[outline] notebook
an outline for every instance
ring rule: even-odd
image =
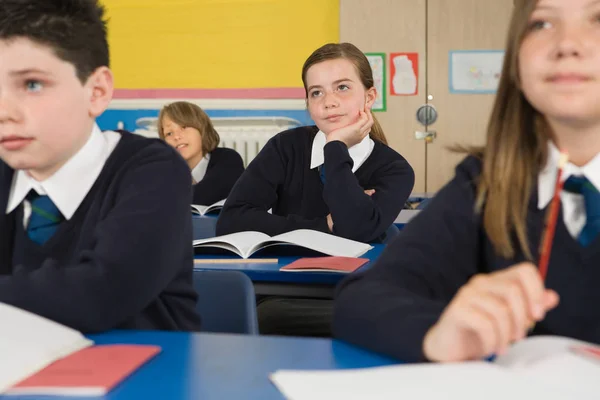
[[[101,396],[106,394],[113,388],[150,359],[160,352],[160,347],[145,345],[100,345],[83,349],[53,363],[44,369],[9,389],[5,394],[12,395],[49,395],[72,396]]]
[[[203,216],[208,213],[215,211],[220,211],[223,207],[225,203],[226,199],[223,199],[211,205],[206,206],[204,205],[198,205],[192,204],[191,206],[192,212],[193,214],[197,214]]]
[[[232,234],[197,240],[193,241],[193,247],[213,247],[228,250],[238,255],[243,258],[247,258],[256,252],[267,247],[277,245],[295,245],[319,252],[327,255],[349,257],[358,257],[364,254],[373,247],[367,244],[312,230],[301,229],[285,233],[271,237],[265,233],[253,231],[240,232]]]
[[[497,357],[494,362],[473,362],[442,364],[407,364],[372,368],[325,371],[303,371],[281,370],[271,374],[270,379],[286,398],[297,400],[323,400],[394,399],[495,400],[518,399],[571,400],[598,399],[600,395],[600,361],[589,354],[581,355],[581,348],[600,349],[592,344],[561,337],[541,336],[526,339],[514,345],[505,355]]]
[[[92,345],[92,341],[84,337],[80,332],[50,320],[21,309],[5,304],[0,302],[0,320],[2,324],[0,331],[0,393],[27,377],[41,370],[53,362],[68,355]]]
[[[311,257],[301,258],[281,268],[280,271],[289,272],[322,272],[345,273],[353,272],[370,260],[366,258],[340,257],[331,256],[329,257]]]

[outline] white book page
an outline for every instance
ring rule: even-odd
[[[312,230],[304,229],[300,229],[278,235],[271,238],[271,241],[278,242],[290,243],[333,256],[358,257],[362,255],[373,248],[371,245],[339,237],[334,235]],[[262,245],[260,248],[267,247]]]
[[[567,353],[572,345],[587,343],[580,341],[574,339],[556,336],[533,336],[513,344],[507,353],[501,356],[496,357],[494,364],[501,365],[510,368],[527,368],[544,361],[546,359],[561,353]]]
[[[192,204],[191,206],[192,210],[201,215],[204,216],[205,214],[223,207],[225,203],[226,199],[223,199],[209,206]]]
[[[529,338],[513,345],[507,354],[497,357],[495,364],[510,368],[513,372],[529,379],[547,383],[555,387],[570,387],[577,391],[580,399],[590,395],[600,393],[600,363],[589,359],[570,350],[572,346],[591,344],[573,339],[560,337],[542,336]]]
[[[325,371],[277,371],[269,377],[287,399],[300,400],[348,400],[379,399],[386,400],[411,399],[452,400],[482,400],[533,399],[556,400],[569,399],[572,392],[567,389],[548,389],[543,383],[531,382],[507,369],[483,362],[455,364],[419,364],[349,370]]]
[[[202,246],[207,247],[215,247],[229,250],[237,254],[243,258],[248,258],[253,252],[252,250],[263,242],[267,241],[271,238],[262,232],[252,231],[245,231],[216,237],[197,240],[193,240],[193,246],[196,247]]]
[[[205,213],[208,206],[201,205],[191,204],[191,208],[193,213],[198,214],[203,216]]]
[[[39,316],[0,302],[0,319],[3,323],[0,332],[0,393],[10,386],[40,370],[56,360],[93,344],[93,342],[83,336],[80,332]]]

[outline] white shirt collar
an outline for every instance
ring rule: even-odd
[[[355,172],[366,160],[370,155],[374,147],[374,143],[368,134],[361,142],[353,146],[348,149],[350,157],[352,158],[353,162],[352,172]],[[312,148],[310,170],[321,166],[324,162],[324,147],[326,143],[326,136],[320,129],[313,140]]]
[[[538,208],[541,209],[545,208],[551,200],[554,194],[558,164],[560,153],[558,149],[553,142],[549,141],[548,146],[549,150],[547,163],[540,173],[538,180]],[[565,167],[562,174],[561,180],[565,180],[572,175],[584,175],[595,187],[600,189],[600,152],[589,162],[584,167],[579,167],[569,162]]]
[[[193,178],[197,183],[201,181],[204,177],[206,173],[210,158],[210,153],[204,156],[196,166],[192,169],[191,173]]]
[[[121,137],[119,133],[110,131],[102,133],[95,123],[92,132],[88,140],[80,150],[74,155],[52,176],[41,182],[36,181],[23,170],[18,170],[14,175],[7,205],[6,214],[10,213],[21,204],[31,189],[42,195],[48,195],[52,201],[67,220],[71,218],[93,185],[103,168],[106,161],[116,146]]]

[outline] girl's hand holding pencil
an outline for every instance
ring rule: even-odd
[[[553,197],[547,212],[545,227],[540,245],[540,257],[537,269],[532,263],[521,263],[499,272],[477,275],[462,287],[443,313],[439,320],[428,332],[424,340],[423,349],[425,356],[432,361],[453,361],[476,360],[504,353],[513,342],[523,339],[536,323],[542,320],[547,312],[558,305],[559,299],[557,292],[545,288],[545,282],[560,205],[560,195],[564,182],[562,178],[564,169],[568,161],[567,152],[561,152]]]
[[[423,348],[425,356],[432,361],[450,362],[482,359],[495,354],[503,354],[513,342],[524,338],[532,323],[542,320],[547,312],[557,306],[559,299],[556,292],[546,289],[537,268],[531,263],[521,263],[504,270],[489,274],[475,275],[467,284],[462,287],[444,311],[437,323],[430,329],[424,339]]]

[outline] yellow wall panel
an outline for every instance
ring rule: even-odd
[[[108,11],[112,66],[118,88],[140,89],[147,88],[187,88],[204,89],[301,87],[300,75],[302,63],[311,52],[325,42],[339,42],[339,0],[102,0]]]

